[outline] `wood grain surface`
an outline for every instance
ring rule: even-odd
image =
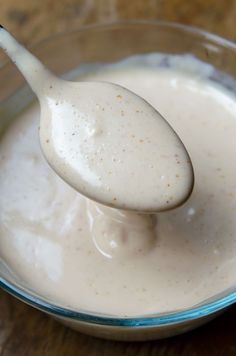
[[[152,355],[165,356],[227,356],[236,355],[236,306],[230,309],[220,317],[205,326],[187,334],[165,340],[140,343],[123,343],[100,340],[77,333],[67,328],[40,312],[20,302],[3,291],[0,291],[0,355],[9,356],[67,356],[78,355],[93,356],[97,355],[112,356],[122,355],[127,356],[135,355],[140,356]],[[0,10],[1,22],[19,37],[23,43],[30,45],[56,33],[76,29],[85,24],[96,23],[136,18],[169,20],[197,26],[219,34],[232,40],[236,40],[236,0],[230,0],[79,0],[0,0]],[[0,62],[4,57],[0,57]]]

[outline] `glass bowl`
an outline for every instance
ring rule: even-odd
[[[162,22],[131,21],[112,24],[84,27],[77,31],[56,36],[45,41],[34,48],[33,52],[50,68],[59,75],[67,73],[73,73],[74,69],[83,64],[107,63],[111,63],[132,55],[156,52],[171,54],[191,54],[201,60],[214,66],[217,74],[213,79],[220,81],[226,78],[224,81],[231,90],[235,90],[236,68],[236,45],[215,35],[193,28],[177,24]],[[140,317],[120,318],[102,314],[96,314],[82,311],[77,311],[65,308],[43,298],[30,289],[23,286],[10,271],[0,258],[0,286],[5,290],[19,299],[47,313],[76,330],[89,334],[100,337],[118,340],[143,340],[163,338],[178,334],[194,328],[213,318],[228,307],[233,304],[236,299],[236,293],[233,288],[202,303],[194,308],[163,314],[147,315]],[[8,62],[0,70],[0,79],[3,84],[0,88],[0,130],[3,131],[7,124],[15,118],[16,114],[31,102],[34,98],[33,94],[13,64]]]

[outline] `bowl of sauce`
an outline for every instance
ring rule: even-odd
[[[233,157],[235,150],[236,115],[235,45],[225,40],[199,30],[175,24],[161,23],[134,22],[102,26],[92,26],[45,41],[34,52],[52,71],[66,79],[83,84],[80,97],[84,109],[79,111],[65,99],[72,84],[60,93],[49,86],[53,94],[46,99],[54,113],[60,105],[66,113],[79,118],[66,127],[59,116],[48,115],[48,107],[40,106],[29,88],[10,63],[0,70],[1,79],[6,85],[1,89],[0,192],[1,219],[0,238],[0,281],[2,287],[17,297],[55,317],[75,329],[97,336],[120,340],[145,340],[171,336],[191,329],[214,317],[235,301],[236,233],[235,213],[236,207],[235,163]],[[156,128],[156,119],[150,119],[139,102],[135,102],[123,88],[142,98],[154,108],[172,129],[178,139],[169,141],[167,126]],[[82,142],[79,153],[84,163],[78,180],[76,160],[78,136]],[[183,186],[186,190],[185,199],[176,198],[180,190],[183,197]],[[115,83],[116,96],[106,83]],[[83,99],[83,93],[87,92],[86,84],[89,88],[90,98]],[[41,118],[51,116],[50,124]],[[93,123],[88,117],[97,117]],[[93,100],[100,93],[99,100]]]

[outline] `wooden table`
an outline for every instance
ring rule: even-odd
[[[227,356],[236,355],[236,333],[235,329],[236,311],[236,306],[214,321],[194,331],[184,335],[165,340],[141,343],[120,343],[100,340],[74,332],[58,323],[40,312],[18,301],[0,290],[0,355],[9,356],[69,356],[80,355],[91,356],[95,355],[114,356],[118,355],[129,356],[133,355],[144,356],[148,355],[169,356],[193,356],[197,355],[206,356]],[[75,29],[84,24],[98,22],[115,21],[121,19],[139,18],[168,20],[190,24],[201,27],[231,39],[236,40],[236,0],[120,0],[45,0],[41,1],[23,0],[0,0],[1,22],[13,32],[26,44],[33,44],[48,36],[64,31]]]

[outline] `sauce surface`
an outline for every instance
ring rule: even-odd
[[[57,176],[44,160],[40,148],[38,133],[39,107],[35,104],[20,115],[5,133],[0,143],[0,255],[17,277],[41,295],[61,305],[77,309],[121,316],[133,316],[170,311],[191,307],[234,285],[236,281],[236,161],[231,158],[236,151],[236,101],[234,96],[219,85],[214,84],[204,75],[197,75],[198,69],[187,74],[174,66],[166,69],[150,64],[150,56],[139,65],[136,61],[126,64],[117,64],[90,74],[85,80],[100,80],[115,82],[132,90],[150,102],[170,123],[182,139],[191,157],[195,171],[195,186],[190,199],[182,206],[172,211],[153,215],[142,215],[105,208],[84,198]],[[193,62],[191,66],[201,68],[202,64]],[[141,177],[145,180],[145,170]]]

